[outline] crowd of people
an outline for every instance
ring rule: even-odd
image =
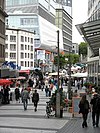
[[[37,90],[40,89],[45,92],[45,96],[50,98],[53,97],[54,93],[57,89],[57,85],[58,85],[56,76],[55,78],[51,77],[52,78],[45,78],[44,80],[40,81],[39,82],[38,78],[30,78],[27,82],[26,80],[27,87],[23,86],[22,85],[22,89],[17,85],[13,93],[10,90],[10,86],[3,86],[3,87],[0,92],[0,94],[2,97],[2,103],[5,104],[9,104],[11,100],[12,102],[13,100],[13,95],[14,93],[14,98],[16,101],[16,103],[20,103],[21,102],[23,103],[23,107],[25,111],[27,110],[28,102],[31,99],[33,103],[34,107],[34,110],[36,113],[39,100],[39,92],[38,94]],[[92,113],[92,117],[93,127],[98,127],[99,125],[100,107],[100,95],[96,93],[95,92],[91,100],[89,101],[87,100],[86,95],[83,95],[80,102],[79,103],[79,113],[83,114],[82,115],[83,120],[82,125],[83,128],[88,126],[87,121],[89,112],[91,111]],[[68,85],[68,81],[67,78],[62,78],[61,76],[60,81],[60,88],[64,89],[63,88],[63,85]],[[79,96],[78,94],[78,90],[81,89],[77,86],[74,92],[72,96],[75,97]],[[77,79],[77,85],[79,81]],[[79,83],[82,84],[82,82]]]

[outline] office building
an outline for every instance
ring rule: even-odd
[[[0,67],[3,62],[4,62],[5,58],[5,17],[7,17],[7,15],[5,11],[5,0],[0,0]]]

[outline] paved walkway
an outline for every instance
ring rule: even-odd
[[[47,119],[45,110],[46,108],[46,101],[50,100],[46,97],[44,92],[40,90],[38,90],[38,91],[40,95],[40,99],[38,107],[38,111],[36,112],[34,112],[34,108],[32,102],[30,101],[28,106],[28,110],[26,111],[24,111],[22,103],[16,103],[15,101],[10,103],[11,104],[5,105],[0,107],[0,133],[33,133],[55,133],[65,125],[69,120],[71,118],[71,114],[64,111],[64,118],[58,118],[52,117],[48,118]]]
[[[0,108],[0,133],[98,133],[100,132],[100,128],[93,128],[92,125],[91,120],[91,116],[89,115],[88,123],[88,127],[86,128],[82,128],[81,125],[82,120],[81,117],[77,116],[73,118],[72,117],[71,113],[69,113],[66,111],[64,111],[64,116],[63,118],[59,118],[51,117],[48,119],[45,114],[46,114],[45,110],[46,106],[46,101],[49,100],[46,96],[45,98],[45,94],[43,91],[39,90],[38,91],[40,95],[40,101],[38,107],[38,111],[36,112],[34,112],[34,110],[32,102],[30,101],[28,106],[28,110],[26,111],[24,111],[22,103],[11,102],[11,104],[2,106]]]

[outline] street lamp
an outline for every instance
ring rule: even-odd
[[[69,62],[69,69],[68,67],[69,76],[68,89],[68,98],[71,99],[71,57],[70,53],[71,51],[69,47],[69,56],[68,60]]]
[[[60,117],[60,99],[59,86],[60,85],[59,80],[59,29],[57,32],[57,48],[58,62],[57,61],[58,69],[58,76],[57,74],[58,78],[57,76],[58,80],[57,88],[56,101],[56,117]]]
[[[58,59],[57,66],[58,66],[57,69],[57,74],[58,72],[57,77],[57,87],[56,100],[56,109],[55,113],[56,117],[60,118],[60,98],[59,85],[60,85],[59,78],[59,30],[57,30],[57,48],[56,46],[57,50]],[[51,41],[54,42],[56,41]]]

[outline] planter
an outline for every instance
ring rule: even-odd
[[[68,110],[69,113],[72,113],[73,109],[73,107],[69,107]]]

